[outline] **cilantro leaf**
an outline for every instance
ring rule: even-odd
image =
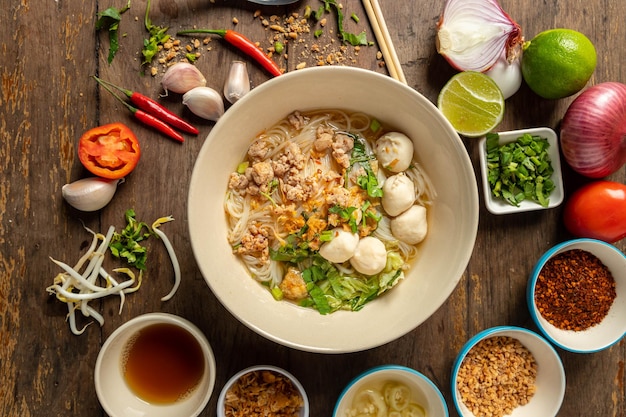
[[[109,47],[108,62],[110,65],[119,49],[119,38],[118,33],[119,25],[121,21],[123,13],[130,9],[131,1],[129,0],[123,8],[118,9],[114,7],[110,7],[101,12],[99,12],[95,27],[97,31],[104,29],[108,30],[110,46]]]
[[[154,25],[149,17],[149,13],[151,2],[151,0],[147,1],[144,19],[144,25],[149,34],[149,39],[144,39],[142,53],[144,59],[142,64],[149,64],[157,54],[160,46],[169,40],[170,36],[167,32],[169,28]]]
[[[147,249],[139,243],[153,234],[149,226],[144,222],[138,222],[135,218],[136,215],[133,209],[128,209],[125,213],[125,217],[127,224],[121,233],[115,232],[109,245],[112,253],[115,257],[126,260],[128,264],[135,267],[140,270],[146,270]],[[148,230],[144,233],[144,228]]]
[[[343,22],[344,18],[340,5],[334,0],[320,0],[324,2],[324,8],[326,11],[330,11],[332,5],[336,12],[338,23],[338,30],[341,38],[343,42],[347,42],[353,46],[368,45],[368,43],[365,31],[363,31],[359,34],[355,34],[351,33],[345,31]]]

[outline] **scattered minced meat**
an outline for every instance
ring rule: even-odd
[[[462,400],[466,407],[476,416],[489,417],[500,417],[511,414],[516,407],[527,404],[534,394],[536,389],[535,384],[537,369],[536,361],[530,351],[515,338],[503,336],[495,336],[483,340],[476,344],[468,353],[461,365],[457,376],[456,385]]]
[[[249,372],[238,379],[234,385],[227,391],[225,399],[225,417],[232,417],[297,417],[300,410],[303,406],[303,398],[297,389],[287,377],[279,373],[267,370]]]

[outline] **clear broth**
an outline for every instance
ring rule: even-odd
[[[199,383],[205,371],[205,362],[202,348],[193,335],[184,329],[172,324],[155,324],[144,328],[128,342],[125,348],[122,363],[123,372],[126,383],[137,396],[148,402],[162,404],[175,402],[185,398]]]

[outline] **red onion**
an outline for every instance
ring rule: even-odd
[[[592,178],[603,178],[617,171],[626,163],[626,85],[618,82],[606,82],[593,86],[586,90],[572,102],[563,119],[560,135],[561,148],[566,161],[574,170],[582,175]]]
[[[511,62],[518,56],[520,47],[523,42],[522,31],[519,25],[502,9],[497,0],[447,0],[444,9],[437,26],[437,51],[455,68],[462,71],[474,71],[483,72],[489,70],[504,52],[508,61]]]

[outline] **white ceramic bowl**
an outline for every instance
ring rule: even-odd
[[[222,389],[218,398],[217,405],[217,417],[225,417],[225,402],[226,394],[239,379],[241,377],[251,372],[267,370],[284,375],[289,378],[294,387],[298,390],[303,400],[303,405],[297,417],[309,417],[309,401],[305,389],[296,377],[284,369],[271,365],[257,365],[246,368],[240,371],[231,377],[226,383]]]
[[[566,384],[565,374],[560,357],[550,343],[536,333],[523,328],[512,326],[498,326],[480,332],[469,340],[461,350],[454,364],[451,379],[452,398],[456,409],[461,417],[476,417],[473,413],[467,408],[461,399],[456,382],[460,367],[464,359],[472,348],[481,341],[487,338],[501,336],[514,338],[521,342],[532,354],[537,364],[537,372],[535,384],[536,392],[526,405],[515,408],[509,417],[535,417],[539,416],[548,417],[555,416],[560,408],[563,400]]]
[[[520,203],[519,207],[514,206],[501,199],[493,197],[491,193],[491,189],[487,177],[488,171],[486,157],[486,137],[482,137],[479,141],[481,174],[483,190],[484,200],[487,209],[490,213],[498,215],[504,214],[508,214],[552,208],[559,206],[563,202],[564,196],[564,191],[561,166],[560,161],[558,137],[552,129],[543,127],[503,132],[498,132],[500,144],[505,144],[513,142],[526,133],[543,137],[547,139],[550,146],[548,150],[552,165],[554,171],[551,178],[555,184],[555,188],[549,198],[549,203],[547,207],[544,207],[539,204],[532,201],[526,200]]]
[[[478,224],[478,193],[473,167],[462,141],[449,123],[432,103],[413,89],[384,75],[358,68],[329,66],[312,68],[291,72],[268,81],[253,90],[229,109],[213,128],[200,151],[192,173],[188,203],[190,239],[195,257],[201,272],[214,294],[229,311],[244,324],[268,339],[296,349],[325,353],[340,353],[364,350],[390,342],[412,330],[432,315],[445,301],[455,288],[465,269],[473,250]],[[365,112],[413,138],[418,159],[433,182],[437,195],[429,214],[429,235],[420,245],[420,254],[403,282],[382,297],[373,301],[357,312],[340,311],[327,315],[287,302],[276,302],[268,290],[253,279],[234,254],[227,240],[227,224],[223,206],[230,174],[244,158],[248,147],[257,134],[297,110],[305,111],[315,109],[341,109]]]
[[[411,391],[412,399],[424,409],[426,416],[431,417],[446,417],[449,415],[447,406],[444,398],[441,392],[438,388],[431,380],[421,373],[411,368],[398,365],[384,365],[370,369],[358,376],[349,383],[340,395],[334,409],[333,417],[345,417],[353,402],[354,397],[363,389],[371,388],[374,389],[382,389],[385,383],[390,382],[397,382],[408,386]]]
[[[544,336],[557,346],[568,351],[579,353],[593,353],[607,348],[621,340],[626,333],[626,256],[616,247],[608,243],[598,240],[586,238],[580,238],[563,242],[551,248],[539,260],[532,271],[527,288],[527,301],[532,318]],[[538,311],[534,296],[539,273],[550,258],[558,254],[573,249],[579,249],[587,251],[596,256],[610,270],[615,281],[616,297],[606,317],[598,324],[583,331],[563,330],[556,327],[546,320]]]
[[[101,348],[95,365],[95,387],[98,398],[106,413],[111,417],[169,417],[173,416],[182,417],[194,417],[199,415],[206,406],[211,396],[214,387],[216,374],[216,366],[214,356],[208,341],[200,329],[186,319],[168,313],[149,313],[134,318],[123,324],[110,335]],[[199,344],[202,350],[205,362],[205,371],[198,386],[185,399],[169,404],[150,404],[133,393],[125,381],[122,369],[122,355],[129,339],[145,327],[162,323],[176,325],[190,333]]]

